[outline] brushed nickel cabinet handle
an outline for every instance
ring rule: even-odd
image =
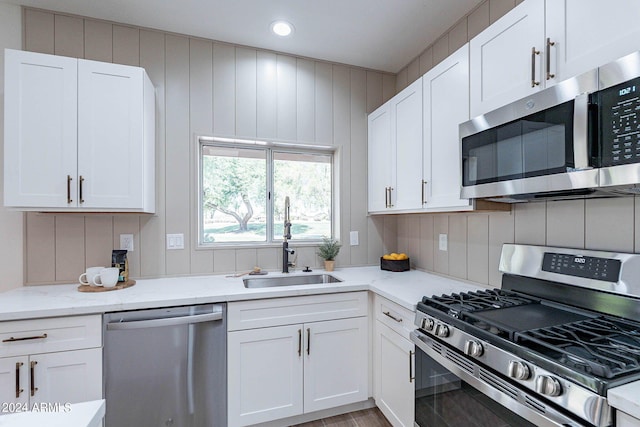
[[[388,208],[392,208],[394,206],[392,203],[392,193],[393,187],[389,187],[387,188],[388,194]]]
[[[84,203],[83,194],[83,184],[84,180],[83,176],[80,176],[79,179],[79,201],[80,203]]]
[[[16,393],[16,398],[19,398],[21,393],[24,391],[21,387],[20,384],[20,369],[23,365],[23,363],[22,362],[18,362],[16,363],[15,372],[16,377],[15,381]]]
[[[20,337],[19,338],[11,337],[7,339],[2,340],[3,343],[13,342],[31,340],[42,339],[46,339],[48,335],[46,333],[38,336]]]
[[[403,321],[400,317],[400,319],[394,316],[388,311],[387,312],[383,312],[383,314],[390,318],[399,323]]]
[[[302,353],[302,329],[298,329],[298,356],[300,357]]]
[[[551,73],[551,64],[550,66],[551,55],[550,51],[551,47],[555,45],[555,42],[552,42],[549,37],[546,40],[546,80],[549,80],[555,77],[555,74]]]
[[[307,328],[307,355],[310,355],[310,328]]]
[[[69,175],[67,175],[67,203],[70,204],[74,201],[71,198],[71,185],[72,177]]]
[[[30,364],[30,395],[33,397],[38,389],[35,385],[35,365],[38,363],[35,361],[31,361]]]
[[[421,197],[422,203],[423,205],[427,203],[425,196],[425,188],[428,182],[429,181],[422,180],[421,183],[421,192],[422,196]]]
[[[414,381],[415,380],[415,376],[413,366],[413,357],[415,353],[416,352],[410,351],[409,354],[409,381],[410,383]]]
[[[533,88],[539,85],[540,83],[541,82],[535,80],[536,74],[536,55],[540,55],[540,51],[536,50],[535,45],[533,48],[532,46],[531,57],[531,87]]]

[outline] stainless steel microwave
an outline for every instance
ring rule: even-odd
[[[563,82],[493,111],[477,117],[460,125],[462,184],[461,197],[466,198],[483,198],[496,201],[515,202],[543,199],[563,199],[607,196],[638,193],[640,180],[640,52],[636,52],[611,63]]]

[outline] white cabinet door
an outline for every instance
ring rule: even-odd
[[[366,400],[368,393],[368,322],[366,317],[353,318],[305,324],[305,338],[304,401],[304,411],[307,413]]]
[[[382,211],[388,208],[388,188],[392,187],[392,173],[391,169],[392,161],[391,126],[391,114],[390,103],[386,103],[380,107],[369,115],[368,120],[368,208],[369,212]]]
[[[547,81],[548,86],[602,65],[640,49],[640,27],[637,22],[640,15],[640,2],[625,0],[611,0],[604,3],[598,0],[551,0],[546,2],[546,36],[554,45],[549,48],[550,60],[549,71],[555,76]]]
[[[418,79],[391,99],[392,135],[392,146],[395,152],[394,164],[392,168],[392,175],[395,171],[395,186],[391,192],[391,202],[394,210],[417,209],[422,208],[422,149],[423,145],[422,132],[422,79]]]
[[[461,182],[461,160],[458,124],[469,120],[469,48],[467,44],[454,53],[423,76],[424,98],[424,168],[430,172],[425,175],[425,208],[461,208],[470,206],[470,200],[460,198]]]
[[[77,59],[12,50],[5,50],[5,87],[4,206],[23,207],[36,207],[45,206],[61,208],[76,205],[77,84]]]
[[[142,208],[143,192],[143,136],[143,80],[144,72],[141,68],[79,59],[78,66],[79,93],[78,104],[78,174],[80,183],[79,206],[90,208],[106,208],[131,209]]]
[[[5,408],[10,411],[21,410],[25,407],[22,405],[28,405],[29,399],[28,366],[28,356],[10,357],[0,359],[0,403],[9,403],[19,405],[18,407],[11,407]]]
[[[89,349],[33,355],[29,359],[29,367],[25,366],[31,371],[31,364],[33,364],[33,377],[29,380],[33,382],[34,391],[30,401],[31,405],[38,403],[73,403],[102,399],[102,348]]]
[[[303,384],[302,325],[284,326],[228,332],[228,422],[230,427],[248,425],[303,414]]]
[[[545,4],[544,0],[527,0],[516,7],[470,41],[471,87],[471,117],[475,117],[535,92],[541,88],[544,34]],[[541,52],[533,55],[532,52]]]
[[[406,426],[410,427],[414,425],[414,360],[414,344],[389,328],[380,321],[376,321],[376,328],[374,350],[375,370],[374,368],[375,398],[376,404],[385,416],[394,427]]]

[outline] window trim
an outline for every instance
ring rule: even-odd
[[[196,135],[197,148],[196,161],[196,176],[197,206],[195,210],[197,215],[196,240],[196,249],[200,250],[246,248],[257,247],[278,247],[282,246],[282,240],[273,239],[273,218],[274,214],[273,199],[270,194],[266,195],[266,208],[268,220],[266,224],[266,241],[238,242],[223,242],[205,243],[201,242],[204,227],[203,206],[203,194],[201,186],[203,177],[202,154],[204,145],[214,145],[218,147],[266,150],[266,175],[267,192],[273,191],[273,152],[313,153],[331,155],[331,237],[338,239],[339,221],[336,215],[339,205],[338,162],[339,147],[320,145],[295,143],[264,139],[258,140],[200,135]],[[321,243],[322,239],[310,239],[298,240],[294,239],[290,241],[297,246],[316,246]]]

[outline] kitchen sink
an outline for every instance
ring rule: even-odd
[[[342,280],[328,274],[310,274],[306,275],[301,275],[289,276],[250,278],[243,279],[245,288],[259,288],[283,286],[308,285],[343,282]]]

